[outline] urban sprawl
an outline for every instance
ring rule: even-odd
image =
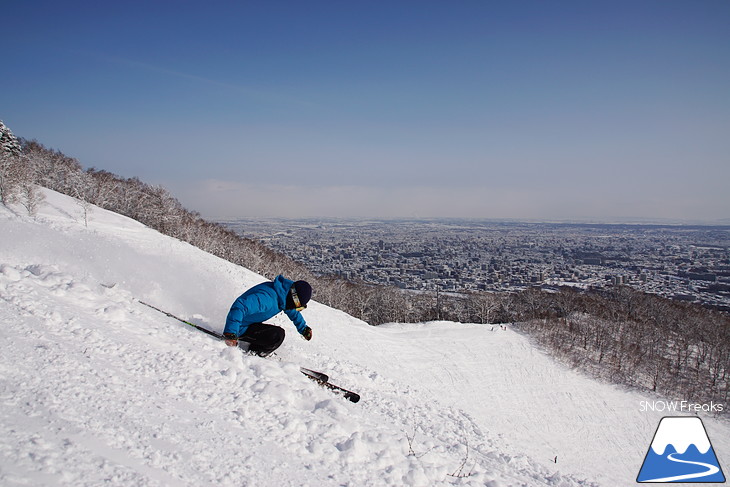
[[[370,283],[396,286],[404,289],[455,292],[478,290],[497,292],[520,290],[533,286],[549,287],[574,286],[583,288],[628,285],[644,291],[676,299],[690,301],[730,311],[730,226],[570,224],[471,221],[459,220],[280,220],[245,219],[221,222],[245,237],[253,238],[305,265],[318,275],[333,274]]]

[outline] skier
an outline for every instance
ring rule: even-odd
[[[281,345],[285,337],[285,331],[281,327],[262,323],[282,311],[287,315],[303,338],[310,341],[312,337],[312,330],[306,323],[300,312],[305,308],[312,295],[312,287],[305,281],[293,281],[279,275],[272,281],[261,283],[249,289],[234,302],[227,316],[223,335],[228,346],[238,346],[239,340],[249,343],[249,351],[264,357],[269,355]]]

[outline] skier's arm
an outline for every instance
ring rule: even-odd
[[[300,312],[294,309],[288,309],[283,311],[289,318],[295,326],[298,332],[302,334],[309,328],[306,324],[306,322]]]
[[[240,329],[244,313],[244,309],[240,306],[238,301],[236,301],[231,308],[227,316],[225,325],[224,330],[224,336],[228,335],[232,335],[238,338]]]
[[[246,317],[259,312],[264,308],[261,297],[257,292],[244,297],[242,296],[237,299],[232,306],[227,316],[224,331],[224,335],[228,334],[232,334],[238,337],[241,333],[241,327]]]

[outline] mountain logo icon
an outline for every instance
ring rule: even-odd
[[[638,483],[663,483],[676,482],[699,483],[724,483],[726,480],[701,418],[695,417],[665,417],[660,421],[637,478]]]

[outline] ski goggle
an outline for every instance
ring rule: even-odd
[[[290,290],[291,297],[297,311],[302,311],[306,308],[306,304],[302,305],[298,295],[295,288],[293,286]]]

